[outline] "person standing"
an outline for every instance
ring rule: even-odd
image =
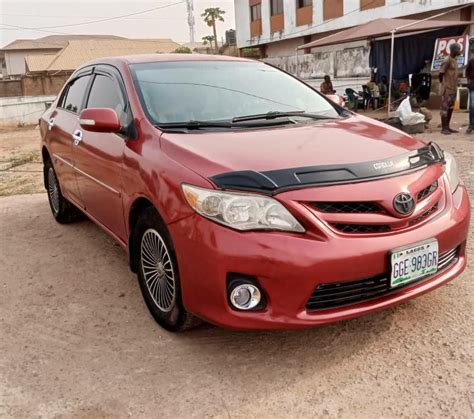
[[[388,83],[387,78],[386,76],[382,76],[381,79],[381,81],[378,86],[380,94],[381,97],[384,98],[387,96],[388,92]]]
[[[472,133],[474,129],[474,57],[469,60],[466,70],[467,86],[469,90],[469,100],[470,104],[469,113],[469,126],[466,132],[468,134]]]
[[[324,81],[325,82],[321,83],[320,88],[321,93],[325,94],[326,95],[331,95],[336,93],[336,91],[334,89],[329,75],[325,75],[327,76],[324,76]]]
[[[450,54],[441,66],[439,74],[439,80],[441,83],[441,112],[442,134],[449,135],[453,133],[459,132],[450,128],[450,124],[454,108],[458,85],[458,65],[457,58],[460,54],[461,50],[461,46],[457,42],[450,45]]]

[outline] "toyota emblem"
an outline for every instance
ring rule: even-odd
[[[414,211],[415,207],[415,201],[411,194],[403,192],[396,195],[393,202],[393,206],[395,210],[400,214],[405,215],[409,215]]]

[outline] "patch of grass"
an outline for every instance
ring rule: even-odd
[[[7,196],[19,194],[30,194],[34,193],[43,192],[43,190],[38,182],[32,182],[32,179],[24,177],[18,177],[11,179],[4,179],[0,178],[0,196]]]
[[[12,168],[20,166],[34,161],[38,161],[40,160],[40,156],[38,151],[34,151],[28,153],[19,155],[15,155],[11,157],[7,160],[4,163],[6,167],[2,168],[2,170],[8,170]]]

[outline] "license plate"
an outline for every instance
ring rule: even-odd
[[[391,258],[391,287],[396,287],[408,283],[417,279],[423,277],[436,273],[438,268],[438,243],[436,239],[432,239],[427,241],[401,248],[395,249],[390,252]]]

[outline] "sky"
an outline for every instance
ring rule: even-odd
[[[49,0],[0,0],[0,48],[16,39],[23,38],[37,38],[58,33],[65,34],[104,34],[122,36],[132,38],[170,38],[179,43],[189,42],[189,33],[185,0]],[[200,16],[204,9],[210,7],[219,7],[225,11],[225,22],[218,22],[217,31],[219,40],[225,36],[225,30],[235,28],[234,17],[234,5],[232,0],[218,0],[210,1],[194,0],[195,30],[196,35],[195,40],[200,41],[203,36],[212,35],[212,29],[205,24]],[[138,12],[157,7],[163,8],[129,17],[102,22],[72,26],[62,26],[76,24]],[[17,28],[36,28],[36,30]]]

